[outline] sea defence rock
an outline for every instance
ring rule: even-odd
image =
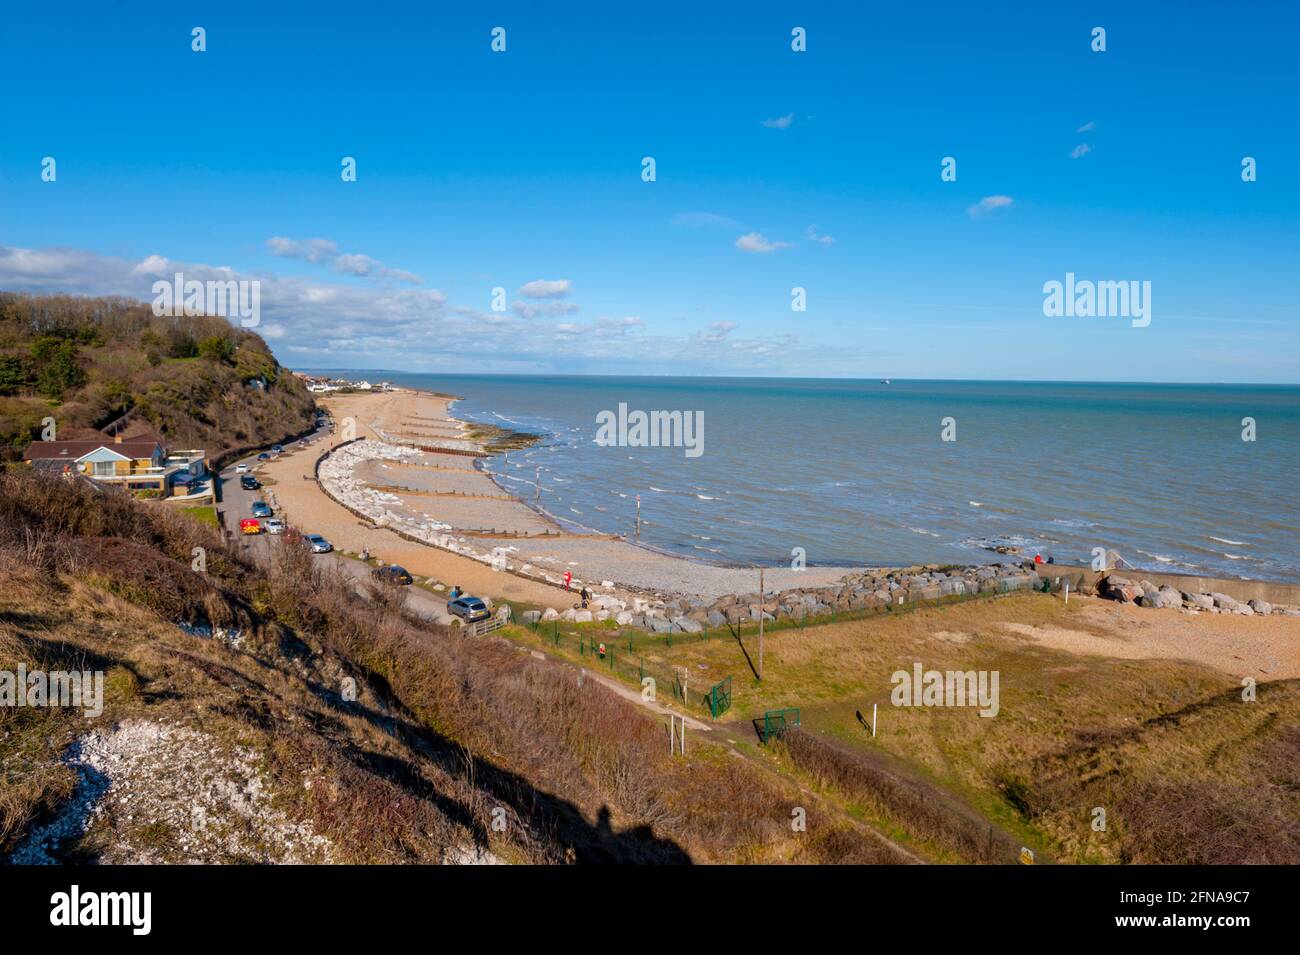
[[[1300,609],[1278,605],[1259,599],[1242,602],[1228,594],[1217,592],[1202,593],[1182,591],[1168,585],[1157,586],[1149,581],[1136,582],[1111,574],[1101,580],[1097,587],[1098,594],[1104,598],[1152,609],[1179,609],[1186,613],[1235,614],[1245,616],[1279,614],[1300,615]]]
[[[539,622],[542,617],[542,612],[535,610],[528,610],[521,613],[521,620],[523,624],[531,626]]]

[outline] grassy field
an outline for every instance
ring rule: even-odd
[[[182,508],[183,513],[187,514],[199,521],[214,528],[218,528],[218,520],[216,508],[210,505],[203,505],[201,506],[188,506]]]
[[[1300,857],[1296,836],[1300,805],[1293,779],[1300,763],[1300,688],[1295,680],[1264,684],[1256,702],[1244,702],[1237,678],[1206,667],[1178,661],[1113,659],[1048,649],[1022,636],[1026,629],[1057,627],[1114,639],[1083,613],[1087,602],[1037,594],[1024,594],[765,634],[762,682],[753,677],[758,664],[757,635],[692,641],[641,636],[620,661],[641,657],[651,672],[686,668],[693,698],[726,676],[732,677],[733,705],[718,721],[733,739],[756,740],[751,721],[769,709],[797,707],[805,730],[833,748],[802,762],[779,747],[769,758],[879,827],[942,861],[967,857],[970,844],[933,838],[925,820],[909,820],[923,800],[881,801],[859,777],[824,770],[824,759],[861,765],[940,798],[946,795],[999,831],[1041,852],[1075,862],[1238,860],[1241,856],[1293,861]],[[927,670],[997,671],[1001,704],[995,717],[981,717],[977,708],[897,707],[891,703],[891,674],[920,662]],[[637,684],[639,672],[622,662],[612,669],[590,653],[592,640],[616,647],[621,637],[600,625],[567,626],[585,637],[584,652],[577,652],[577,641],[512,627],[513,638]],[[1199,843],[1180,820],[1190,813],[1204,820]],[[873,704],[878,707],[876,738],[870,732]],[[1095,829],[1099,809],[1106,813],[1106,829]]]

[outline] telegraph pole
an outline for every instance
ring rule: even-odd
[[[763,675],[764,622],[765,614],[763,606],[765,594],[764,589],[764,570],[760,565],[759,618],[759,638],[758,661],[758,676],[761,682]]]

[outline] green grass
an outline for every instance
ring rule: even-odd
[[[204,505],[200,506],[191,506],[182,508],[182,511],[199,521],[215,528],[218,527],[218,520],[216,508],[213,506]]]

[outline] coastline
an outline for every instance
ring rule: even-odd
[[[545,438],[454,415],[462,396],[405,386],[384,393],[354,393],[324,400],[339,422],[353,417],[356,436],[375,442],[365,452],[372,460],[350,462],[345,493],[359,494],[357,512],[367,513],[427,549],[441,551],[548,585],[566,601],[563,574],[568,570],[574,590],[584,586],[634,597],[713,599],[736,594],[758,594],[758,567],[671,552],[628,536],[606,533],[549,511],[545,505],[510,487],[515,482],[533,489],[535,482],[486,467],[488,459],[508,460],[510,451],[532,446]],[[845,566],[763,567],[767,593],[835,587],[854,575],[933,571],[941,565],[862,567]],[[990,561],[970,566],[994,566],[998,560],[1012,560],[1007,566],[1023,565],[1024,557],[990,554]],[[1087,569],[1057,563],[1061,574]],[[1241,577],[1241,583],[1279,584]],[[1160,571],[1123,571],[1131,576]]]
[[[494,559],[515,573],[563,589],[563,573],[570,572],[575,589],[582,585],[635,595],[703,598],[757,591],[758,568],[721,564],[668,552],[625,537],[604,533],[556,515],[510,489],[500,474],[482,467],[490,442],[466,440],[470,430],[506,430],[490,424],[458,418],[452,412],[460,398],[410,387],[380,395],[359,393],[324,399],[338,423],[353,418],[355,435],[373,443],[353,451],[348,462],[338,461],[339,470],[324,469],[324,479],[340,485],[333,493],[352,497],[360,510],[427,544],[490,565]],[[866,568],[811,566],[801,570],[777,567],[764,569],[769,590],[827,586]],[[478,454],[466,461],[467,442],[474,444]]]

